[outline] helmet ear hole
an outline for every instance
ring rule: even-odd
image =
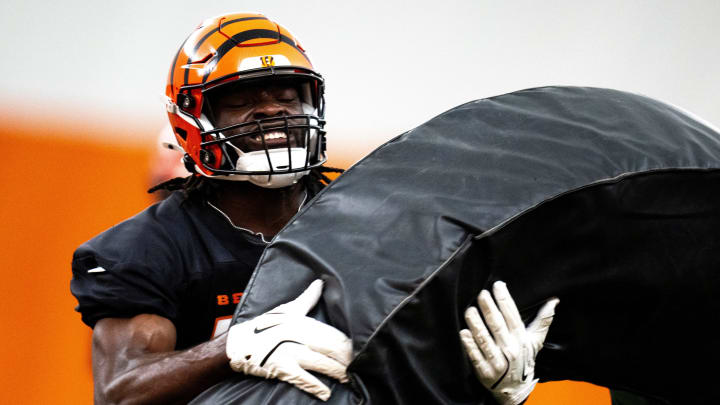
[[[213,167],[215,163],[215,156],[211,153],[206,150],[203,149],[199,151],[200,157],[200,158],[203,162],[209,166]]]
[[[181,93],[177,95],[177,105],[179,106],[184,110],[188,111],[192,110],[195,105],[195,100],[192,96],[188,94]]]

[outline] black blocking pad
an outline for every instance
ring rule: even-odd
[[[297,296],[316,277],[326,280],[322,301],[312,315],[341,329],[353,339],[355,357],[348,370],[353,383],[344,385],[322,378],[334,391],[329,403],[493,403],[477,381],[456,337],[463,325],[462,314],[481,290],[499,279],[506,281],[527,323],[545,299],[556,295],[561,301],[545,347],[538,357],[537,376],[544,380],[575,379],[632,391],[678,403],[715,403],[718,399],[702,366],[716,364],[719,356],[712,348],[711,326],[718,321],[718,225],[720,221],[720,135],[707,124],[669,105],[642,96],[605,89],[546,86],[464,104],[441,115],[381,146],[326,188],[291,221],[266,250],[237,309],[235,322],[249,319]],[[197,398],[194,403],[311,403],[316,400],[282,382],[238,376],[216,385]]]
[[[406,398],[439,397],[438,403],[473,402],[457,392],[469,393],[474,382],[469,363],[458,360],[446,369],[447,359],[464,358],[454,331],[464,327],[462,312],[474,302],[478,291],[499,279],[507,282],[527,325],[547,297],[558,296],[561,302],[544,348],[539,354],[536,372],[541,381],[572,379],[623,389],[681,404],[716,403],[718,394],[712,388],[713,373],[683,372],[678,370],[702,370],[708,363],[719,359],[711,331],[720,311],[717,293],[720,288],[720,238],[712,236],[720,227],[720,173],[714,170],[643,174],[577,191],[547,202],[491,234],[478,236],[434,275],[424,287],[383,326],[356,364],[370,368],[383,357],[387,375],[411,375],[418,385],[382,383],[380,374],[367,372],[380,380],[365,380],[372,398]],[[411,339],[420,333],[415,327],[427,331],[443,331],[429,339]],[[656,198],[650,205],[645,201],[650,192]],[[428,379],[431,374],[433,384],[418,384]],[[456,378],[469,375],[470,381]]]

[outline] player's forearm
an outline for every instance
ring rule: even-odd
[[[105,384],[99,384],[96,378],[96,403],[106,404],[186,403],[203,391],[232,373],[225,352],[226,335],[186,350],[169,352],[127,354],[127,366],[117,373]]]

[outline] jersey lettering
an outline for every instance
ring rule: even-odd
[[[231,295],[221,294],[217,295],[217,305],[222,306],[229,305],[231,301],[230,298],[232,298],[232,303],[234,304],[238,304],[243,294],[243,292],[238,292]]]
[[[238,304],[240,301],[241,296],[242,298],[243,292],[237,292],[239,293],[235,293],[232,295],[233,301],[234,304]]]

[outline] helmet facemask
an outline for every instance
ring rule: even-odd
[[[261,187],[274,188],[286,187],[296,183],[313,168],[321,165],[326,161],[324,142],[324,122],[321,109],[313,106],[322,102],[314,102],[310,82],[284,79],[266,79],[259,83],[237,81],[204,91],[203,115],[200,120],[201,130],[200,159],[204,168],[217,178],[233,180],[249,181]],[[218,100],[225,95],[244,89],[262,89],[266,86],[272,89],[291,87],[297,91],[298,103],[290,113],[284,111],[271,116],[245,117],[239,123],[218,117]]]

